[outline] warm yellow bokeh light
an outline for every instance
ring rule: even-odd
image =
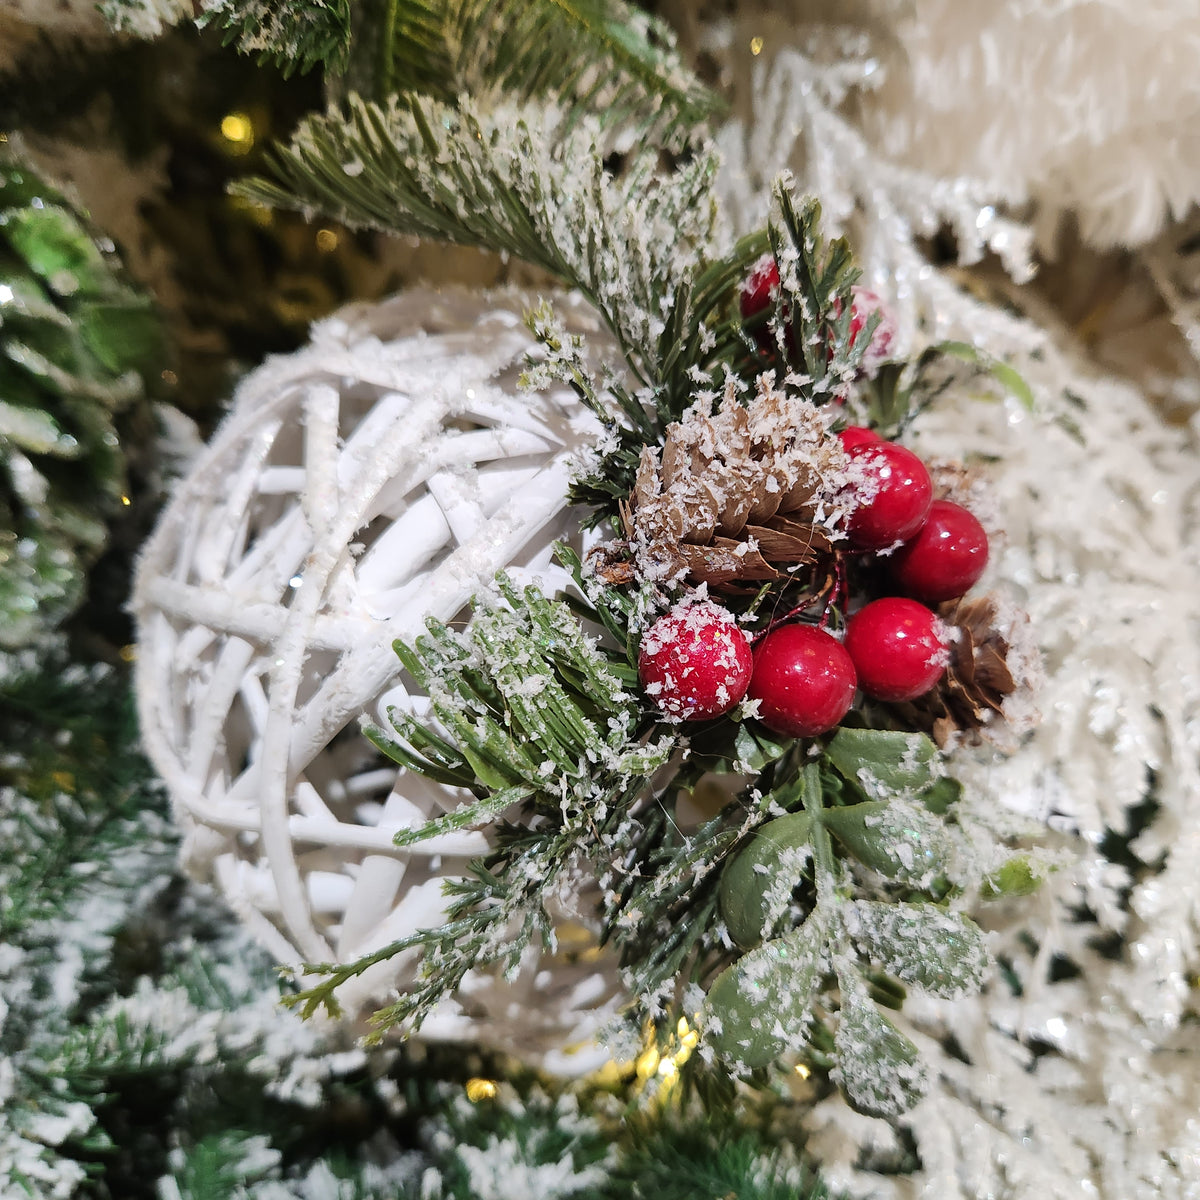
[[[238,112],[234,112],[226,115],[222,120],[220,126],[221,134],[230,145],[230,149],[236,154],[243,154],[249,151],[254,144],[255,136],[252,122],[246,114]]]
[[[498,1088],[495,1081],[476,1077],[467,1081],[465,1089],[468,1100],[474,1103],[492,1099],[496,1096]]]
[[[656,1047],[651,1046],[638,1057],[635,1066],[637,1077],[642,1080],[647,1080],[655,1074],[661,1057]]]

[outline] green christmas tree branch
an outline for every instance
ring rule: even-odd
[[[488,97],[512,100],[553,99],[574,115],[594,113],[610,125],[633,125],[645,136],[656,126],[667,137],[691,130],[719,107],[719,101],[687,71],[674,49],[673,33],[664,24],[616,0],[387,0],[379,51],[380,85],[375,95],[382,97],[395,92],[414,93],[452,103],[465,93],[482,102]]]
[[[259,61],[277,66],[285,78],[296,72],[304,74],[319,65],[336,74],[345,70],[349,64],[352,36],[352,0],[209,0],[196,19],[201,27],[215,27],[223,30],[225,44],[236,43],[241,52],[258,55]],[[114,23],[120,6],[112,0],[105,0],[107,18]]]
[[[466,99],[456,106],[411,97],[377,105],[352,97],[345,109],[307,119],[287,146],[274,153],[273,177],[238,184],[238,193],[264,204],[324,212],[353,227],[367,227],[491,249],[515,255],[579,289],[605,318],[637,379],[649,386],[663,379],[661,331],[674,310],[678,291],[708,251],[715,234],[715,212],[707,201],[717,164],[712,152],[700,150],[670,174],[657,171],[657,147],[639,148],[631,167],[617,179],[605,167],[606,151],[598,125],[588,120],[569,128],[559,108],[535,103],[483,111]]]

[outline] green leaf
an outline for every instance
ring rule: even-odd
[[[897,801],[870,801],[845,807],[829,807],[822,812],[822,821],[847,851],[867,866],[891,878],[900,879],[915,886],[927,886],[933,878],[944,873],[954,853],[953,842],[940,819],[914,804]]]
[[[970,343],[945,341],[935,345],[932,350],[961,360],[976,366],[994,378],[1029,411],[1035,411],[1036,401],[1031,389],[1019,372],[1009,365],[994,358]]]
[[[848,970],[838,973],[842,989],[842,1007],[835,1043],[838,1064],[836,1077],[851,1107],[863,1114],[884,1117],[898,1116],[918,1102],[928,1089],[928,1076],[922,1065],[917,1047],[883,1016],[869,998],[859,977]]]
[[[800,1048],[812,1018],[812,1001],[822,974],[824,924],[815,911],[800,929],[773,940],[748,953],[724,971],[710,987],[701,1024],[717,1053],[732,1067],[754,1068],[766,1065],[786,1050]]]
[[[770,919],[769,893],[783,892],[779,898],[785,902],[804,875],[812,853],[809,844],[813,820],[808,812],[799,812],[766,823],[753,833],[747,845],[723,870],[719,892],[720,909],[732,938],[741,947],[755,946],[762,938]]]
[[[918,798],[923,806],[930,812],[939,815],[946,815],[952,806],[960,800],[963,792],[963,786],[960,781],[950,776],[942,776],[934,781],[934,783],[920,792]]]
[[[864,955],[905,983],[942,998],[953,999],[977,991],[991,962],[981,929],[966,916],[929,905],[876,902],[861,900],[847,903],[841,911],[844,929]]]
[[[980,893],[986,899],[997,899],[1003,897],[1019,897],[1029,895],[1039,889],[1048,869],[1027,855],[1017,855],[1010,858],[997,870],[985,878]]]
[[[924,734],[841,727],[826,748],[825,755],[844,778],[856,785],[870,798],[877,799],[895,795],[908,795],[928,787],[936,779],[935,768],[940,762],[937,746]]]
[[[735,761],[749,771],[760,772],[783,756],[792,745],[792,740],[777,741],[763,726],[740,723],[736,727],[734,749],[736,757]]]

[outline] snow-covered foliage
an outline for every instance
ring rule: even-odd
[[[626,1137],[625,1106],[605,1092],[545,1090],[524,1074],[514,1084],[468,1078],[471,1071],[499,1074],[499,1066],[457,1046],[451,1054],[362,1051],[340,1031],[280,1011],[278,981],[266,957],[213,894],[182,879],[176,870],[177,840],[164,818],[165,799],[138,753],[126,682],[108,670],[66,666],[59,673],[4,679],[0,689],[0,1194],[32,1200],[152,1200],[527,1200],[532,1193],[561,1200],[617,1200],[650,1171],[667,1172],[674,1196],[690,1198],[701,1181],[724,1181],[722,1194],[748,1180],[753,1200],[809,1195],[794,1154],[748,1129],[643,1125],[636,1140]]]
[[[1200,198],[1200,176],[1195,167],[1199,150],[1200,87],[1191,66],[1200,50],[1200,28],[1189,0],[1145,4],[1130,0],[1049,0],[997,5],[981,0],[920,0],[916,4],[877,0],[867,7],[886,27],[892,46],[880,55],[887,68],[881,88],[865,102],[864,125],[875,145],[897,159],[946,179],[967,175],[981,181],[996,198],[1015,208],[1032,203],[1041,229],[1051,236],[1059,219],[1074,216],[1086,238],[1101,243],[1139,244],[1156,235],[1167,221],[1183,217]]]
[[[597,117],[565,113],[558,105],[534,102],[485,108],[466,96],[455,106],[404,96],[380,105],[353,98],[346,107],[308,118],[280,154],[275,181],[251,181],[239,190],[258,201],[335,215],[349,226],[382,228],[514,254],[575,285],[604,316],[635,371],[651,377],[666,351],[658,342],[671,317],[683,283],[713,241],[716,212],[705,200],[718,166],[712,150],[701,149],[671,173],[657,170],[658,148],[653,141],[632,149],[628,169],[616,179],[605,165],[611,142]]]
[[[13,742],[5,746],[0,769],[0,1038],[0,1192],[65,1200],[77,1194],[101,1157],[121,1155],[110,1115],[145,1078],[156,1078],[168,1109],[154,1118],[184,1125],[204,1108],[190,1091],[219,1086],[233,1075],[252,1083],[266,1104],[316,1111],[342,1081],[363,1071],[364,1057],[317,1027],[280,1015],[269,964],[210,894],[182,885],[176,869],[177,839],[164,817],[165,800],[131,739],[135,729],[125,688],[110,672],[69,666],[60,674],[6,682],[0,701]],[[47,743],[47,714],[54,713],[58,729]],[[18,750],[17,735],[31,739]]]
[[[96,7],[112,32],[143,38],[154,38],[192,16],[192,5],[185,0],[102,0]]]
[[[1040,241],[1052,246],[1060,221],[1077,221],[1085,237],[1096,244],[1141,245],[1170,222],[1184,217],[1200,197],[1195,148],[1200,89],[1189,66],[1200,47],[1200,34],[1190,0],[1138,4],[1135,0],[1029,0],[1001,5],[979,0],[876,0],[833,8],[800,0],[773,0],[761,5],[733,5],[712,21],[697,20],[693,5],[667,1],[663,7],[684,26],[694,46],[715,57],[736,92],[734,111],[752,112],[750,136],[760,148],[790,136],[789,124],[775,125],[778,110],[741,107],[748,78],[798,48],[832,66],[818,86],[854,90],[848,113],[873,153],[872,174],[881,185],[903,173],[924,174],[946,198],[986,194],[990,203],[1033,214]],[[837,154],[845,143],[826,127],[827,138],[809,148],[815,159]],[[779,96],[792,88],[785,72],[766,85]]]
[[[1036,820],[1055,834],[1067,857],[1036,896],[983,913],[1002,970],[979,999],[912,1002],[913,1035],[936,1070],[932,1092],[905,1121],[922,1164],[916,1174],[888,1175],[905,1168],[904,1146],[891,1126],[852,1114],[840,1099],[824,1099],[809,1114],[810,1149],[830,1175],[862,1195],[956,1199],[981,1195],[1134,1198],[1190,1197],[1200,1183],[1194,1121],[1200,1076],[1192,981],[1200,964],[1197,884],[1200,723],[1200,564],[1196,556],[1198,475],[1194,429],[1168,425],[1136,389],[1098,374],[1064,333],[979,302],[926,260],[919,239],[948,227],[967,262],[999,235],[998,253],[1031,245],[1030,232],[999,221],[1000,187],[971,182],[972,161],[955,158],[952,180],[921,173],[873,150],[865,133],[845,117],[848,84],[873,84],[881,63],[851,56],[826,66],[777,42],[774,63],[756,72],[754,124],[721,132],[728,172],[721,185],[737,230],[758,221],[762,201],[749,184],[788,163],[860,249],[868,276],[898,309],[901,327],[916,346],[938,337],[958,337],[1011,359],[1036,391],[1037,411],[960,396],[928,409],[912,432],[920,452],[985,462],[1007,533],[988,575],[1028,609],[1048,670],[1040,728],[1008,759],[986,750],[956,752],[954,769],[966,786],[965,826]],[[1084,68],[1083,31],[1063,48],[1042,29],[1052,19],[1078,21],[1094,6],[1076,4],[1023,14],[1042,40]],[[1076,175],[1099,231],[1132,219],[1121,203]],[[1106,152],[1133,189],[1145,187],[1176,160],[1163,152],[1141,170]],[[1000,121],[1007,110],[995,104],[970,127],[972,144],[991,145],[977,123]],[[919,112],[894,118],[932,136],[936,127]],[[1141,38],[1169,14],[1136,14]],[[944,90],[954,79],[929,67],[920,77]],[[1100,65],[1087,63],[1097,87],[1112,86]],[[922,35],[932,45],[942,33],[931,24]],[[958,115],[940,112],[951,132]],[[1023,251],[1008,265],[1020,275]],[[1014,153],[1027,142],[1003,141]]]

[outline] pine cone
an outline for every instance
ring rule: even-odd
[[[771,375],[759,380],[759,394],[746,406],[730,391],[715,415],[694,408],[683,420],[668,427],[661,455],[651,446],[643,450],[633,491],[620,508],[625,539],[600,548],[595,557],[597,573],[607,582],[620,585],[638,577],[666,584],[682,581],[719,587],[796,577],[796,567],[819,564],[831,553],[837,489],[847,459],[837,439],[826,436],[825,421],[813,403],[774,389]]]
[[[950,661],[939,685],[930,693],[906,707],[916,727],[928,729],[939,747],[945,748],[957,735],[965,733],[974,742],[989,736],[992,728],[999,725],[1006,700],[1020,688],[1027,689],[1030,685],[1027,668],[1014,666],[1010,659],[1011,642],[1000,629],[999,606],[994,596],[950,601],[940,606],[938,615],[957,637],[950,643]]]
[[[977,467],[957,460],[933,459],[926,462],[933,485],[935,500],[949,500],[969,510],[981,522],[991,539],[1000,537],[1004,528],[1004,518],[986,475]]]

